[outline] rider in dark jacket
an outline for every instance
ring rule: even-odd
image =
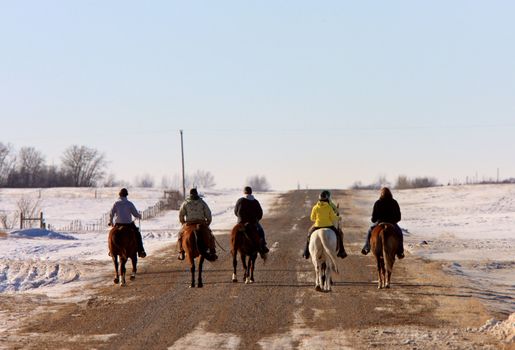
[[[401,220],[401,214],[399,204],[394,198],[390,190],[386,187],[381,189],[381,190],[379,199],[375,202],[373,209],[371,220],[373,224],[367,232],[366,241],[361,253],[365,255],[370,252],[370,239],[372,230],[380,223],[389,223],[393,225],[400,239],[400,243],[397,255],[399,259],[404,258],[403,237],[402,231],[397,223]]]
[[[252,194],[252,188],[247,185],[244,189],[245,196],[238,199],[235,205],[234,212],[238,219],[238,223],[256,225],[257,229],[260,239],[260,254],[263,255],[269,252],[265,238],[265,234],[263,229],[259,222],[262,218],[263,214],[263,211],[259,203]]]

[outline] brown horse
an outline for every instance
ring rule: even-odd
[[[256,224],[246,224],[246,225],[239,223],[232,228],[231,235],[231,254],[233,258],[233,270],[232,281],[237,282],[236,270],[237,264],[237,254],[240,253],[244,274],[243,278],[246,284],[254,283],[254,273],[255,263],[260,245],[260,240]],[[266,254],[263,259],[265,260]]]
[[[113,283],[118,284],[119,282],[121,286],[125,286],[126,282],[125,278],[126,274],[126,269],[125,265],[130,257],[132,264],[132,273],[129,279],[134,280],[137,272],[137,256],[138,246],[134,229],[128,226],[113,226],[109,233],[108,244],[109,250],[114,264],[116,276]],[[120,263],[118,263],[118,257],[120,257]],[[121,281],[119,280],[121,275]]]
[[[379,223],[373,230],[371,234],[371,249],[377,261],[378,277],[378,288],[390,288],[390,281],[394,263],[395,261],[395,255],[397,251],[399,243],[399,237],[393,225],[386,223]]]
[[[216,255],[211,254],[208,250],[215,247],[211,237],[211,232],[208,226],[204,224],[187,224],[183,226],[182,241],[182,246],[188,258],[190,264],[191,278],[191,288],[195,288],[195,258],[199,257],[198,266],[198,281],[197,288],[203,288],[202,271],[204,260],[213,261],[217,259]]]

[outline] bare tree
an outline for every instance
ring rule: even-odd
[[[9,216],[9,214],[5,212],[1,211],[0,214],[0,227],[4,228],[5,229],[10,229],[14,228],[17,216],[15,212],[12,216]]]
[[[8,144],[6,145],[0,142],[0,186],[5,186],[9,177],[10,173],[14,170],[16,158],[12,149],[12,147]]]
[[[30,198],[23,195],[17,203],[17,207],[16,216],[19,217],[21,213],[25,218],[34,218],[38,217],[41,210],[40,205],[40,200],[35,198]],[[32,220],[30,225],[32,228]]]
[[[9,173],[7,181],[7,186],[12,187],[38,187],[44,180],[42,177],[45,166],[45,161],[43,155],[33,147],[22,147],[19,152],[16,162],[15,169]]]
[[[73,145],[66,150],[62,158],[62,167],[64,172],[70,174],[73,182],[73,186],[78,187],[90,187],[95,186],[96,183],[104,177],[106,162],[103,154],[100,154],[97,150],[83,146]]]
[[[195,187],[206,188],[213,188],[215,185],[214,177],[209,171],[197,170],[195,174],[192,177],[193,186]]]
[[[248,186],[249,186],[255,191],[260,191],[262,192],[267,191],[271,188],[265,176],[263,176],[255,175],[248,178],[247,181]]]
[[[154,180],[150,174],[146,174],[140,177],[136,177],[135,182],[135,186],[137,187],[150,188],[154,187]]]

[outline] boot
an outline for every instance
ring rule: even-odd
[[[268,248],[265,240],[264,239],[260,239],[260,253],[263,254],[267,254],[269,252],[269,248]]]
[[[214,248],[210,248],[209,251],[210,261],[215,261],[219,258],[218,257],[216,253],[216,249]]]
[[[185,258],[185,252],[182,247],[182,240],[183,239],[179,238],[178,243],[179,253],[177,259],[180,260],[184,260]]]
[[[306,244],[305,249],[303,255],[303,256],[305,259],[309,259],[310,255],[309,248],[309,241],[307,241]]]
[[[363,255],[367,255],[370,251],[370,244],[368,240],[362,249],[361,252]]]
[[[343,246],[344,245],[342,245],[339,250],[337,256],[343,259],[347,257],[347,254]]]
[[[142,237],[141,233],[137,227],[135,226],[134,226],[136,234],[138,249],[138,257],[143,258],[147,257],[146,256],[146,253],[143,247]]]
[[[404,249],[402,244],[401,244],[396,254],[398,258],[399,259],[403,259],[405,257],[404,254]]]
[[[340,231],[339,229],[337,242],[338,246],[338,251],[337,256],[343,259],[347,257],[347,254],[344,247],[343,242],[343,234],[341,230]]]

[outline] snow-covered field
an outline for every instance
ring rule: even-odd
[[[509,314],[515,312],[514,294],[515,290],[515,185],[485,185],[451,186],[411,190],[395,191],[394,195],[400,203],[403,217],[400,226],[408,231],[407,239],[407,248],[413,253],[432,259],[444,261],[449,271],[470,280],[477,288],[477,296],[486,301],[493,308]]]
[[[408,252],[432,259],[442,260],[447,271],[469,280],[475,287],[473,293],[495,310],[511,316],[506,326],[514,329],[515,305],[514,301],[515,289],[515,185],[476,185],[472,186],[450,186],[411,190],[394,190],[394,196],[400,203],[403,217],[400,226],[407,231],[405,245]],[[0,235],[0,293],[19,294],[43,294],[53,298],[72,300],[87,297],[87,284],[110,285],[113,281],[102,277],[113,270],[107,255],[107,227],[101,231],[71,232],[11,229]],[[23,197],[39,201],[47,223],[55,227],[64,227],[74,220],[95,222],[110,209],[117,196],[118,189],[78,189],[63,188],[42,190],[22,189],[0,189],[0,213],[11,215],[16,211],[18,201]],[[149,255],[170,244],[175,243],[179,226],[177,211],[168,211],[153,219],[142,221],[141,226],[146,250]],[[233,212],[234,204],[241,195],[239,190],[212,190],[202,194],[214,215],[212,226],[214,233],[225,233],[236,223]],[[129,197],[140,211],[153,205],[163,196],[162,189],[129,189]],[[256,197],[261,203],[266,214],[279,193],[257,193]],[[494,329],[502,324],[493,321],[487,326]],[[5,326],[0,321],[0,330]],[[140,263],[145,264],[144,258]]]
[[[108,256],[107,241],[108,226],[98,231],[66,232],[36,229],[12,229],[0,236],[0,293],[39,293],[59,299],[84,298],[87,288],[82,288],[84,284],[93,283],[109,284],[113,282],[100,278],[104,273],[113,270]],[[0,211],[12,218],[17,208],[17,204],[22,197],[33,202],[38,201],[46,222],[53,227],[63,227],[75,220],[80,220],[86,224],[98,221],[112,206],[117,197],[118,189],[57,188],[40,190],[26,189],[0,189]],[[140,221],[146,251],[150,256],[155,251],[176,242],[179,226],[178,211],[166,211],[152,219]],[[216,191],[212,190],[201,194],[210,207],[213,215],[212,228],[215,234],[228,231],[234,224],[236,219],[233,211],[236,200],[243,195],[237,190]],[[163,195],[163,189],[129,189],[129,198],[140,211],[156,204]],[[266,212],[276,193],[256,193],[256,197],[260,202]],[[144,258],[139,264],[145,264]]]

